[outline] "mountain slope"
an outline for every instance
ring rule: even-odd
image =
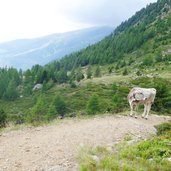
[[[105,113],[106,111],[117,112],[128,110],[128,103],[126,98],[130,88],[134,86],[149,87],[153,87],[157,89],[157,95],[152,110],[161,113],[170,113],[171,109],[171,64],[171,33],[171,1],[158,1],[158,2],[150,5],[122,24],[117,28],[115,32],[110,35],[96,44],[89,46],[83,50],[71,54],[58,61],[54,61],[43,67],[36,64],[31,70],[23,72],[19,72],[15,69],[11,68],[4,68],[0,69],[0,104],[6,112],[10,121],[35,123],[36,122],[41,122],[58,117],[60,113],[54,107],[56,104],[55,99],[61,97],[66,105],[66,115],[71,116],[88,114],[89,110],[88,105],[94,97],[99,104],[100,108],[96,108],[97,112]],[[39,83],[43,85],[42,91],[33,91],[34,86]],[[39,108],[41,111],[41,115],[39,115]],[[96,65],[92,64],[99,64],[102,66]],[[22,42],[18,41],[19,45]]]
[[[91,44],[93,44],[100,40],[109,34],[113,31],[113,28],[107,27],[94,27],[96,28],[91,28],[87,29],[64,33],[59,34],[55,34],[43,37],[32,39],[27,39],[15,40],[10,42],[2,43],[0,45],[0,66],[12,66],[18,68],[26,69],[31,67],[36,64],[40,64],[43,65],[53,60],[58,59],[65,55],[78,50],[82,49]]]
[[[61,64],[67,69],[71,69],[76,66],[84,66],[90,64],[98,64],[102,65],[107,64],[123,59],[125,55],[130,54],[133,52],[137,54],[137,56],[142,57],[147,54],[150,53],[154,56],[156,52],[163,53],[161,52],[167,50],[171,44],[171,0],[158,0],[158,3],[153,3],[144,8],[138,12],[132,17],[126,21],[116,28],[115,32],[100,42],[87,48],[83,50],[65,57],[61,60]],[[139,55],[140,53],[141,50],[141,55]]]

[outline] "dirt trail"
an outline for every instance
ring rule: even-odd
[[[48,126],[33,128],[25,128],[25,129],[1,134],[0,139],[0,171],[67,171],[78,170],[75,158],[77,155],[80,148],[85,145],[97,146],[100,145],[111,146],[116,143],[121,141],[127,134],[131,134],[134,139],[144,139],[155,133],[156,131],[153,126],[169,119],[169,117],[164,116],[160,116],[150,115],[149,120],[145,120],[141,118],[136,119],[126,116],[106,116],[88,119],[79,119],[65,120],[55,124]]]

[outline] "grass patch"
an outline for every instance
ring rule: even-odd
[[[171,130],[171,121],[158,125],[155,126],[155,127],[157,130],[157,134],[160,135],[165,133],[166,132]]]
[[[122,143],[117,145],[112,148],[112,151],[104,147],[88,148],[87,147],[82,150],[79,156],[80,166],[80,171],[136,171],[169,171],[171,167],[171,162],[167,159],[171,157],[171,128],[168,129],[168,125],[166,123],[161,125],[157,126],[159,131],[161,126],[162,127],[166,125],[167,125],[167,129],[154,138],[144,141],[138,143],[134,145],[129,145],[126,143],[127,139],[123,142]]]
[[[43,95],[45,99],[46,109],[48,109],[53,101],[55,95],[57,94],[62,97],[65,102],[66,106],[66,115],[74,114],[74,117],[76,114],[76,116],[80,114],[80,113],[85,115],[87,114],[86,109],[87,103],[94,93],[95,94],[99,97],[99,109],[98,114],[108,112],[113,112],[115,113],[124,111],[128,109],[128,103],[126,97],[128,93],[128,89],[125,85],[120,83],[116,85],[114,89],[112,85],[113,84],[104,85],[106,84],[98,84],[88,83],[83,86],[80,85],[75,88],[68,87],[70,85],[60,86],[57,85],[45,92],[38,91],[33,93],[33,95],[26,97],[20,98],[16,100],[12,101],[5,101],[1,100],[0,103],[0,107],[1,105],[7,115],[7,121],[9,122],[13,122],[19,124],[26,123],[27,121],[27,117],[29,116],[32,109],[36,103],[39,96]]]

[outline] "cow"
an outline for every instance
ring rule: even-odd
[[[142,115],[142,118],[148,119],[148,115],[150,111],[151,107],[151,106],[154,102],[154,101],[156,94],[156,89],[154,88],[145,88],[135,87],[131,89],[128,95],[128,99],[130,106],[131,110],[130,115],[132,118],[135,108],[136,110],[139,105],[144,105],[144,111]],[[136,114],[135,113],[135,118],[137,118]]]

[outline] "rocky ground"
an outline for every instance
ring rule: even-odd
[[[153,126],[162,122],[166,121],[171,118],[165,116],[161,116],[151,115],[148,120],[143,119],[139,117],[138,119],[133,118],[126,116],[104,116],[86,119],[64,119],[63,121],[54,123],[50,125],[33,128],[34,127],[21,129],[20,130],[1,133],[0,138],[0,171],[72,171],[79,170],[76,158],[81,147],[85,145],[92,146],[113,146],[113,144],[118,143],[123,140],[127,135],[131,136],[134,141],[145,139],[156,133],[156,131]]]

